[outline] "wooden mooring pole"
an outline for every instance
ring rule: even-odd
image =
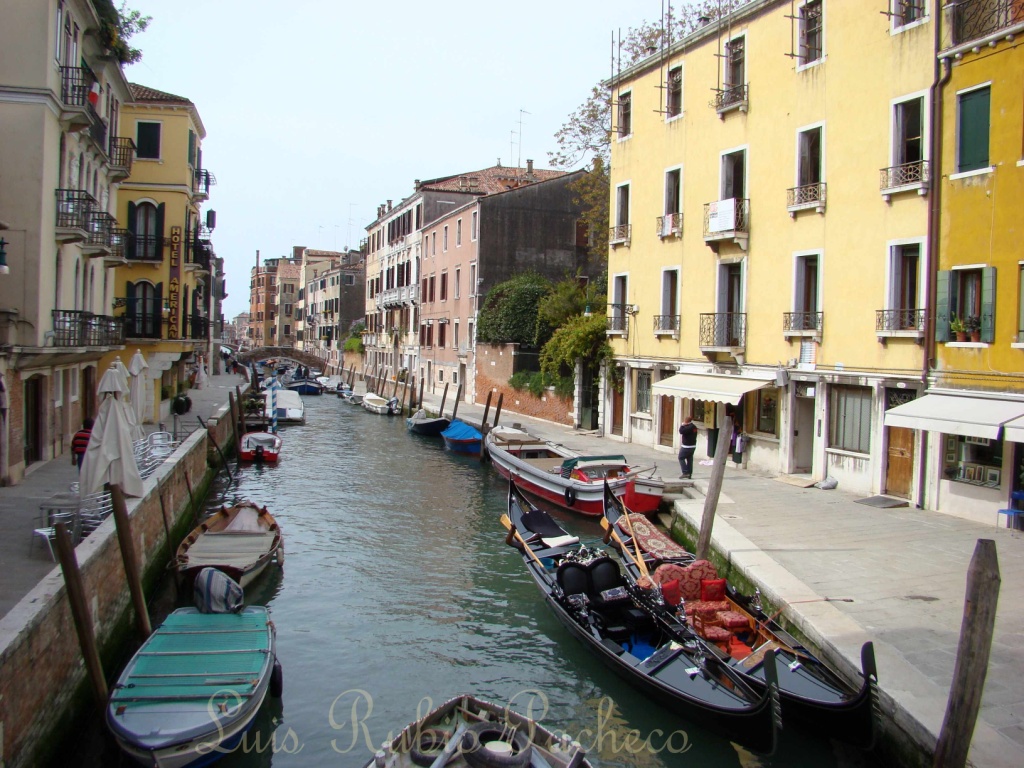
[[[951,686],[944,720],[938,740],[933,764],[934,768],[961,768],[965,766],[979,710],[987,673],[1001,581],[995,542],[989,539],[979,539],[969,566],[962,624]]]
[[[503,403],[503,393],[499,393],[498,400],[492,424],[492,426],[497,426],[499,421]]]
[[[97,703],[101,711],[105,710],[109,694],[93,631],[93,624],[73,545],[64,523],[58,523],[55,527],[55,535],[59,559],[67,590],[69,602],[85,664]]]
[[[417,405],[422,408],[423,398],[423,391],[424,387],[425,379],[421,377]]]
[[[481,422],[481,432],[483,427],[487,422],[488,416],[490,408],[493,392],[493,390],[488,392],[483,415]]]
[[[710,549],[710,544],[715,515],[723,481],[729,443],[733,428],[733,418],[726,414],[723,426],[719,433],[712,468],[705,500],[700,530],[696,550],[696,559],[706,559]]]
[[[446,382],[445,386],[443,391],[441,404],[439,410],[439,416],[443,416],[443,412],[449,388],[449,383]]]
[[[142,584],[140,571],[134,545],[125,497],[119,484],[111,484],[110,489],[113,513],[125,571],[136,617],[137,627],[143,641],[153,634]]]
[[[463,384],[460,381],[457,391],[452,414],[451,419],[453,422],[456,418],[458,407],[461,401]]]

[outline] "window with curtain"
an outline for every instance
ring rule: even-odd
[[[829,448],[864,454],[870,454],[871,407],[872,401],[871,388],[849,385],[833,385],[830,390],[829,403]]]
[[[651,413],[651,392],[652,380],[651,371],[647,370],[637,371],[636,382],[635,405],[635,412],[649,414]]]

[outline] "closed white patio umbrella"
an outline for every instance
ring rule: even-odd
[[[149,367],[141,350],[137,349],[129,364],[128,369],[131,379],[129,384],[130,394],[129,398],[136,420],[137,425],[141,427],[147,415],[147,404],[145,400],[145,386],[144,371]]]
[[[128,385],[114,363],[102,377],[98,389],[102,399],[82,465],[80,481],[80,494],[84,497],[102,490],[105,483],[118,484],[125,494],[135,497],[143,496],[143,484],[134,454],[132,430],[136,425],[125,396],[129,393]]]

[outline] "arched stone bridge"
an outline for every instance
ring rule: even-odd
[[[322,369],[324,365],[324,360],[313,354],[289,347],[260,347],[237,354],[237,359],[241,364],[270,358],[277,359],[286,358],[294,361],[304,366]],[[227,344],[223,346],[232,346]]]

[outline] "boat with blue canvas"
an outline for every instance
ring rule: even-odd
[[[451,422],[447,429],[440,433],[448,449],[454,452],[478,456],[481,449],[482,434],[479,430],[465,422],[457,419]]]

